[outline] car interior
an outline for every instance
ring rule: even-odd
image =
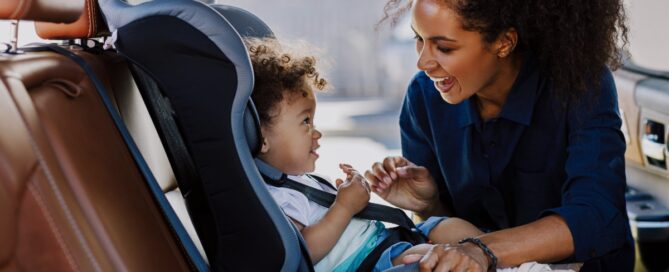
[[[249,99],[253,78],[249,60],[240,36],[267,33],[250,13],[224,6],[213,7],[196,1],[164,1],[133,6],[120,1],[12,1],[2,3],[3,19],[35,20],[39,36],[62,44],[57,49],[37,44],[2,54],[2,182],[2,247],[0,261],[4,270],[40,271],[53,269],[94,271],[107,270],[200,270],[214,270],[312,270],[311,265],[300,253],[302,245],[298,234],[269,196],[253,161],[249,142],[257,144],[256,122]],[[188,130],[194,134],[180,136],[182,150],[168,149],[170,157],[161,144],[161,134],[180,131],[156,130],[144,101],[151,99],[168,103],[170,112],[151,112],[172,115],[176,126],[193,125],[192,120],[211,120],[222,124],[214,127],[205,122]],[[118,50],[102,50],[103,43],[90,39],[109,36],[118,46]],[[194,162],[183,162],[191,157],[177,152],[193,153]],[[166,96],[149,97],[156,89]],[[257,261],[256,254],[264,255],[262,263]],[[211,213],[211,206],[216,206],[217,214]],[[235,30],[230,22],[241,24]],[[155,47],[167,50],[161,53],[155,51]],[[202,73],[191,65],[203,68]],[[180,35],[173,35],[175,27]]]
[[[258,120],[250,96],[253,85],[253,72],[242,38],[274,36],[270,27],[253,14],[237,7],[186,0],[165,0],[131,4],[121,0],[3,0],[0,4],[0,20],[33,20],[38,35],[53,44],[8,45],[0,55],[0,271],[314,271],[301,236],[270,196],[252,159],[259,148]],[[631,61],[615,73],[627,147],[626,157],[628,182],[627,207],[641,259],[636,265],[648,271],[666,271],[669,261],[660,254],[669,244],[669,211],[662,195],[669,195],[669,128],[669,75]]]

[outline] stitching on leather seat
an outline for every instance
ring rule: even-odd
[[[47,207],[44,203],[42,196],[38,189],[34,189],[36,185],[30,182],[27,182],[27,186],[29,191],[33,194],[38,205],[43,212],[49,225],[53,231],[56,237],[57,242],[59,243],[65,255],[68,262],[73,270],[77,271],[81,270],[77,265],[73,258],[69,248],[68,248],[63,239],[62,234],[57,227]],[[36,167],[34,171],[31,176],[33,176],[38,171],[40,167]]]
[[[94,35],[93,31],[95,26],[95,17],[93,13],[94,8],[93,7],[94,3],[92,3],[92,0],[87,0],[87,6],[85,12],[87,12],[89,24],[88,31],[88,37],[92,37]]]
[[[85,240],[81,231],[75,221],[68,206],[63,197],[59,187],[55,182],[54,178],[34,137],[35,132],[31,129],[23,111],[19,110],[20,116],[30,135],[29,140],[31,145],[40,165],[43,169],[49,185],[54,193],[58,202],[66,216],[67,221],[72,229],[73,229],[78,241],[90,262],[96,271],[102,271],[98,263],[92,255],[92,251]],[[9,94],[16,105],[19,105],[13,91],[10,91]]]

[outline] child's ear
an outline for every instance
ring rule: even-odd
[[[262,154],[264,154],[268,152],[270,148],[270,144],[269,143],[265,137],[262,137],[262,144],[260,152]]]

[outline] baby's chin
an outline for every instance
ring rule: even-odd
[[[307,166],[303,168],[299,169],[294,169],[291,171],[284,171],[285,173],[289,175],[298,176],[314,172],[315,170],[315,164],[310,165],[312,166]]]

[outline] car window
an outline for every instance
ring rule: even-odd
[[[648,0],[638,1],[629,0],[627,4],[627,14],[629,22],[630,30],[629,36],[630,40],[630,46],[629,48],[632,62],[644,68],[660,71],[669,71],[669,51],[665,50],[669,47],[669,37],[665,29],[669,24],[669,18],[666,13],[669,9],[669,1],[663,0]]]

